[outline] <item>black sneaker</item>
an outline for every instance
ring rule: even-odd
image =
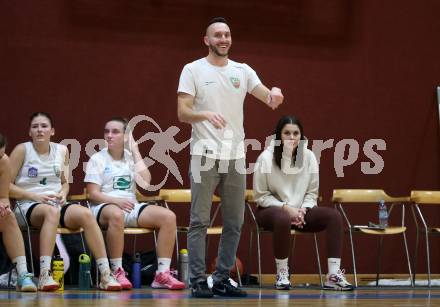
[[[214,295],[210,288],[209,288],[207,283],[206,280],[204,281],[200,281],[192,284],[191,289],[191,291],[192,297],[201,298],[212,298]]]
[[[246,297],[247,293],[239,288],[237,284],[231,278],[227,278],[220,281],[215,282],[213,285],[212,290],[213,294],[221,296],[234,297]]]

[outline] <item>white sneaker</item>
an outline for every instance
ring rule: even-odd
[[[354,290],[354,286],[349,283],[346,279],[344,273],[346,272],[343,270],[337,270],[339,271],[335,274],[327,274],[327,276],[326,281],[324,285],[324,289],[331,290],[347,291],[351,291]]]
[[[287,270],[285,269],[281,269],[279,273],[276,276],[276,281],[275,286],[277,290],[288,290],[291,288],[291,284],[289,274]]]
[[[122,286],[118,283],[116,279],[110,271],[111,270],[107,270],[102,273],[101,274],[100,282],[98,286],[100,290],[111,291],[118,291],[122,290]]]
[[[41,272],[40,271],[40,275],[38,285],[38,290],[43,291],[50,291],[57,290],[59,287],[59,283],[54,280],[52,276],[52,272],[49,270],[45,270]]]

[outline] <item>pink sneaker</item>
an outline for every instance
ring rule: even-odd
[[[126,272],[122,269],[124,268],[120,267],[113,273],[117,281],[121,286],[123,290],[127,290],[132,289],[132,285],[130,281],[126,278]]]
[[[169,270],[168,271],[160,273],[156,272],[155,278],[152,284],[151,285],[152,288],[163,289],[176,290],[183,289],[185,288],[185,284],[172,276]]]

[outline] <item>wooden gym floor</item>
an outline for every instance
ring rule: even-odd
[[[145,288],[128,291],[110,293],[101,291],[83,291],[72,289],[68,289],[62,292],[39,293],[21,293],[11,290],[0,290],[0,307],[58,307],[91,306],[103,307],[114,306],[118,307],[143,306],[175,307],[188,306],[207,306],[211,307],[224,306],[263,306],[267,307],[278,306],[378,306],[440,306],[440,288],[403,288],[399,289],[382,287],[378,288],[360,288],[352,292],[323,291],[318,289],[295,288],[289,291],[279,291],[266,287],[262,289],[256,288],[246,288],[249,297],[239,299],[229,298],[196,299],[192,298],[189,290],[177,291],[158,290],[145,287]]]

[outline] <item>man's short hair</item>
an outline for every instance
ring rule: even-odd
[[[211,25],[215,23],[223,23],[227,24],[227,22],[225,18],[223,17],[215,17],[209,21],[206,28],[207,28]]]
[[[0,149],[5,147],[7,143],[6,137],[4,136],[0,133]]]

